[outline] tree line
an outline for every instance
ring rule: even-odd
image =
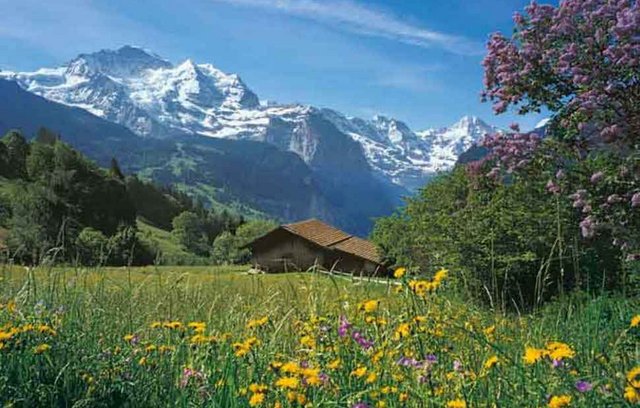
[[[141,239],[138,225],[140,221],[171,233],[172,240],[190,256],[180,262],[242,262],[248,259],[248,252],[241,247],[256,234],[262,234],[274,224],[266,221],[248,221],[232,211],[207,209],[202,202],[193,200],[185,193],[166,186],[159,186],[133,175],[125,176],[114,157],[108,170],[99,167],[61,140],[60,136],[42,127],[30,143],[20,131],[10,131],[0,141],[0,227],[2,231],[2,248],[5,256],[16,262],[27,264],[37,264],[42,262],[69,263],[84,265],[142,265],[161,261],[161,250],[148,240]]]

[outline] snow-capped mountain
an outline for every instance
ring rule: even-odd
[[[124,125],[140,136],[165,138],[188,134],[197,134],[216,138],[241,139],[266,142],[297,154],[312,167],[332,171],[366,171],[367,166],[380,178],[411,190],[421,186],[437,171],[451,169],[459,155],[485,134],[497,130],[474,117],[465,117],[451,127],[414,132],[403,122],[381,116],[368,120],[348,117],[336,111],[295,104],[289,105],[262,103],[237,75],[224,73],[210,64],[197,64],[190,60],[175,65],[152,53],[136,47],[126,46],[116,50],[104,50],[89,54],[82,54],[63,66],[24,73],[0,72],[0,78],[16,81],[23,89],[59,103],[84,109],[109,121]]]

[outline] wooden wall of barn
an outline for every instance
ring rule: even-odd
[[[377,264],[362,258],[347,253],[336,251],[334,255],[333,254],[332,264],[335,264],[335,269],[339,271],[352,273],[353,275],[360,276],[358,275],[366,276],[383,275],[386,271]]]
[[[305,271],[316,264],[325,265],[329,258],[326,250],[307,241],[295,235],[282,231],[276,231],[269,238],[255,245],[252,251],[253,255],[253,263],[268,272],[278,272]]]
[[[254,265],[269,273],[283,272],[304,271],[317,264],[328,270],[335,266],[335,270],[364,276],[380,275],[384,273],[377,264],[350,254],[321,247],[312,243],[305,239],[285,231],[281,230],[274,232],[269,236],[254,245],[252,249],[252,261]]]

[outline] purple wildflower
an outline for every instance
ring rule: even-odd
[[[186,388],[189,383],[191,378],[194,378],[201,381],[205,379],[205,374],[197,370],[187,367],[186,366],[183,370],[179,385],[181,389],[182,388]]]
[[[340,316],[339,321],[338,334],[341,338],[346,336],[348,331],[351,327],[351,325],[348,321],[345,316]]]
[[[396,361],[396,364],[406,367],[416,367],[420,365],[420,363],[416,359],[404,356],[402,357]]]
[[[453,365],[453,370],[456,371],[461,371],[462,369],[462,363],[458,360],[454,360]]]
[[[322,372],[318,375],[318,376],[321,381],[326,384],[327,383],[329,382],[329,377],[326,373]]]
[[[633,208],[640,207],[640,192],[636,192],[631,198],[631,205]]]
[[[588,382],[583,380],[580,380],[576,382],[575,387],[580,393],[584,393],[592,390],[593,389],[593,385],[592,384]]]
[[[369,405],[364,402],[358,402],[354,404],[353,404],[351,408],[369,408]]]
[[[356,331],[352,332],[352,337],[362,348],[367,349],[372,348],[374,344],[374,342],[366,339],[360,332]]]

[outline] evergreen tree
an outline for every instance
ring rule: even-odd
[[[121,170],[116,158],[112,158],[110,164],[109,175],[119,180],[124,182],[125,181],[125,177],[122,171]]]
[[[7,178],[20,178],[26,176],[26,159],[29,152],[29,145],[20,131],[10,131],[3,137],[2,142],[6,146],[7,154]]]

